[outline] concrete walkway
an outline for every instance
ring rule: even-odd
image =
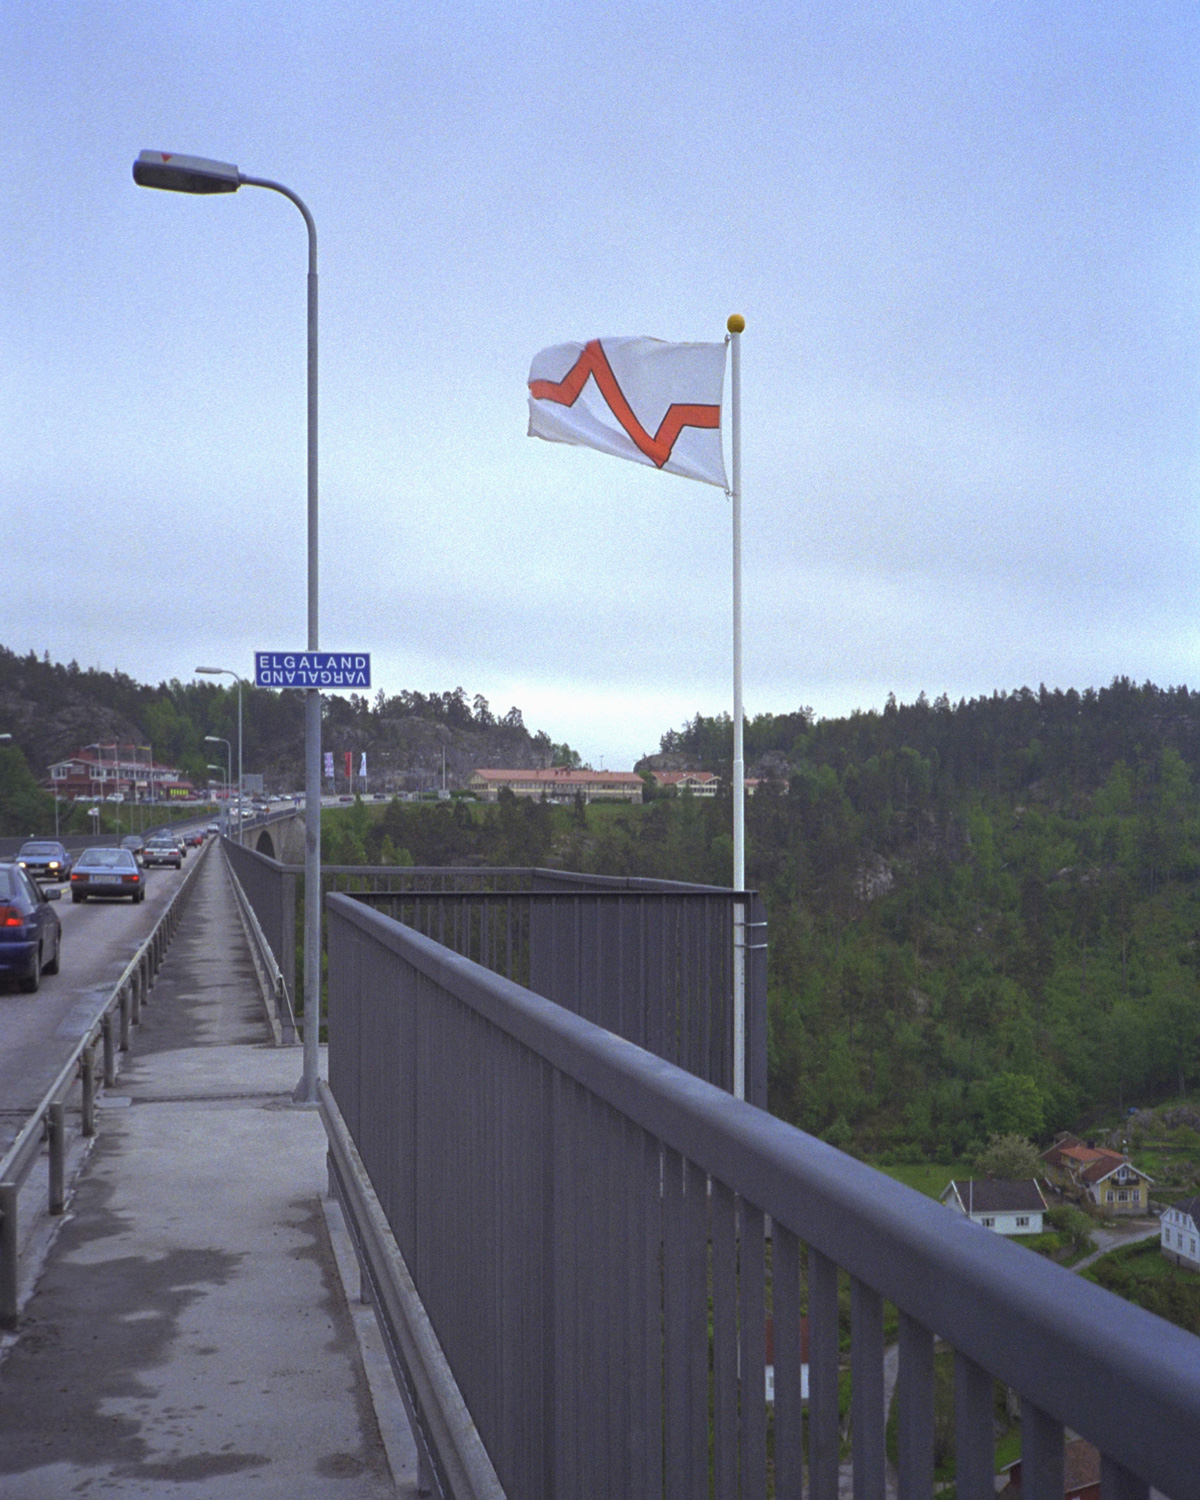
[[[116,1089],[105,1100],[99,1135],[75,1186],[69,1209],[0,1371],[0,1497],[11,1500],[56,1500],[75,1495],[220,1500],[224,1497],[340,1497],[357,1500],[414,1493],[404,1472],[398,1490],[387,1458],[398,1451],[394,1435],[385,1450],[355,1332],[362,1310],[348,1305],[330,1236],[325,1194],[324,1135],[317,1112],[289,1103],[300,1069],[300,1051],[269,1046],[251,960],[219,853],[209,852],[183,921],[159,977]]]

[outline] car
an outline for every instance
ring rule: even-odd
[[[129,896],[134,904],[141,903],[146,893],[144,876],[131,850],[121,847],[100,846],[81,851],[71,875],[71,889],[72,901],[77,904],[93,896],[116,897]]]
[[[205,829],[207,835],[218,835],[220,831],[220,827],[218,823],[214,822],[210,822]]]
[[[184,837],[184,842],[187,847],[201,847],[204,841],[204,830],[196,829],[188,832]]]
[[[121,847],[130,849],[133,853],[140,866],[144,864],[144,853],[145,841],[140,834],[125,835],[121,840]]]
[[[32,994],[38,990],[42,974],[59,972],[62,938],[60,920],[50,903],[60,899],[61,893],[58,888],[43,890],[17,862],[0,864],[0,971],[17,977],[22,990]]]
[[[34,878],[44,882],[64,880],[69,876],[72,866],[72,858],[61,842],[48,840],[29,840],[21,848],[16,857],[17,862]]]
[[[183,855],[174,836],[167,833],[158,833],[147,839],[143,853],[143,863],[147,868],[151,865],[170,865],[177,869],[182,867]]]

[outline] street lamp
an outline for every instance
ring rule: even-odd
[[[242,824],[243,819],[242,804],[244,795],[243,774],[242,688],[245,680],[232,670],[200,666],[194,669],[200,675],[229,675],[236,679],[238,687],[238,736],[239,754],[238,758],[239,770],[238,784],[239,794],[237,834],[239,842],[241,842],[243,829]]]
[[[236,165],[164,152],[142,151],[133,166],[133,180],[141,186],[194,194],[233,193],[242,185],[258,186],[281,193],[297,207],[304,219],[308,237],[307,320],[307,649],[319,650],[318,611],[318,294],[316,229],[310,210],[294,192],[277,182],[242,175]],[[317,1103],[321,985],[321,837],[320,760],[321,714],[319,690],[305,689],[305,877],[303,1074],[294,1096],[296,1102]]]
[[[226,769],[217,765],[212,763],[208,763],[206,769],[210,771],[214,771],[221,776],[225,786],[226,800],[226,805],[224,811],[224,818],[226,829],[228,826],[228,781],[226,777]]]
[[[226,796],[225,813],[225,820],[227,835],[230,827],[229,806],[229,791],[232,781],[231,758],[231,746],[229,740],[207,734],[205,742],[225,744],[227,751]]]

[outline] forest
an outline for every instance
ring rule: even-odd
[[[772,1111],[824,1138],[882,1159],[955,1159],[976,1154],[991,1133],[1012,1131],[1036,1138],[1186,1092],[1200,1083],[1200,842],[1195,785],[1200,766],[1200,695],[1123,680],[1083,693],[1024,690],[952,704],[944,698],[817,722],[806,711],[757,717],[747,725],[747,767],[760,783],[747,805],[748,884],[765,893],[770,921],[770,1094]],[[729,883],[731,854],[729,797],[700,798],[657,796],[644,807],[555,807],[511,801],[493,807],[392,803],[378,821],[348,817],[330,837],[330,860],[551,864],[586,871]],[[729,774],[732,730],[727,719],[699,717],[663,736],[661,760]]]
[[[759,783],[747,804],[748,884],[764,893],[770,922],[770,1098],[773,1111],[834,1143],[894,1161],[972,1157],[995,1131],[1041,1138],[1184,1094],[1200,1085],[1200,693],[1119,679],[1083,692],[1023,689],[952,703],[944,696],[818,722],[810,710],[758,715],[746,723],[746,771]],[[709,769],[724,778],[722,797],[648,795],[644,806],[400,802],[358,807],[331,821],[325,852],[329,862],[498,863],[728,884],[731,872],[730,721],[700,715],[662,736],[660,753],[638,767]],[[209,681],[143,686],[124,676],[0,650],[0,776],[0,832],[24,833],[54,814],[36,782],[52,759],[98,738],[135,738],[202,778],[206,733],[236,738],[236,692]],[[445,752],[449,785],[462,787],[476,765],[577,764],[577,753],[461,690],[325,699],[326,746],[362,752],[393,786],[434,787]],[[300,695],[247,690],[243,705],[247,765],[280,791],[300,784]]]

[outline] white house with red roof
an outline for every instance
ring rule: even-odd
[[[683,770],[681,771],[654,771],[650,773],[656,785],[663,790],[674,788],[677,792],[690,791],[694,796],[713,797],[717,795],[722,779],[713,773],[705,771]]]
[[[468,789],[483,801],[496,802],[502,789],[510,789],[517,798],[545,799],[552,802],[572,802],[579,793],[585,801],[621,801],[642,803],[645,784],[640,776],[631,772],[572,770],[561,766],[539,769],[476,769],[468,780]]]

